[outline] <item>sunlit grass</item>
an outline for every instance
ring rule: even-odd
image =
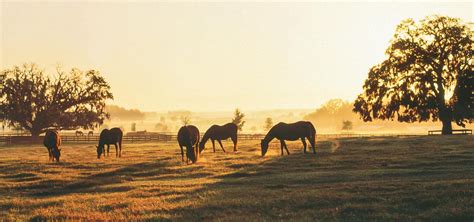
[[[119,159],[115,158],[115,149],[106,160],[97,160],[93,145],[63,145],[62,163],[49,163],[46,149],[41,146],[0,147],[0,220],[80,219],[85,220],[222,220],[226,221],[267,220],[417,220],[472,220],[474,213],[474,149],[473,136],[424,136],[419,137],[386,137],[331,139],[318,141],[318,155],[303,154],[300,142],[289,143],[291,155],[280,157],[278,143],[272,143],[267,157],[260,158],[259,141],[239,141],[239,152],[224,153],[219,149],[214,153],[207,147],[199,163],[192,165],[181,163],[178,146],[174,143],[124,144],[123,157]],[[224,145],[231,151],[230,141]]]

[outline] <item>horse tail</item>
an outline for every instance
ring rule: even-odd
[[[314,148],[315,148],[316,140],[316,130],[314,126],[311,122],[307,122],[309,123],[310,133],[310,142],[313,147]]]

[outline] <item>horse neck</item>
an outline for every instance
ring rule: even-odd
[[[207,141],[207,139],[208,141],[210,137],[209,133],[210,135],[209,131],[206,131],[206,132],[203,136],[201,140],[201,143],[205,144]]]
[[[273,128],[267,133],[268,134],[264,137],[263,141],[266,143],[268,143],[275,138]]]

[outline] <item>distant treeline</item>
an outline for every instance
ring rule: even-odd
[[[331,99],[313,112],[310,113],[304,116],[303,119],[313,122],[313,123],[318,131],[324,133],[338,133],[342,131],[350,131],[358,133],[404,133],[408,134],[413,133],[418,133],[423,134],[428,130],[437,129],[441,126],[441,122],[433,122],[433,121],[417,123],[402,123],[395,120],[392,121],[388,120],[375,120],[371,122],[364,122],[360,119],[359,115],[353,112],[354,106],[352,102],[341,100],[343,99]],[[350,121],[351,129],[347,129],[343,130],[343,121]],[[468,128],[471,127],[468,123]]]
[[[112,120],[131,121],[140,121],[145,119],[146,115],[145,113],[137,109],[128,109],[115,105],[108,105],[106,106],[106,110],[110,115]]]

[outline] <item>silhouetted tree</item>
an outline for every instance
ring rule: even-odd
[[[342,130],[352,130],[353,126],[353,123],[351,121],[347,120],[342,122],[343,123]]]
[[[269,130],[273,127],[273,122],[272,118],[268,117],[267,117],[265,121],[264,129],[268,131]]]
[[[435,121],[439,119],[443,123],[442,134],[452,134],[452,121],[463,127],[471,114],[464,97],[459,93],[469,86],[467,79],[472,78],[473,72],[473,37],[468,27],[455,18],[440,16],[429,16],[417,23],[411,19],[404,20],[397,26],[395,34],[386,52],[387,58],[381,63],[371,68],[368,74],[368,78],[363,86],[364,92],[356,99],[353,110],[361,115],[363,121],[371,121],[375,119],[392,119],[396,117],[398,121],[403,122],[427,121],[431,119]]]
[[[77,69],[73,69],[67,74],[57,68],[56,73],[53,78],[47,75],[34,64],[25,64],[22,66],[16,66],[11,69],[3,70],[1,75],[0,94],[0,118],[5,121],[10,127],[19,126],[28,131],[35,137],[44,132],[49,128],[63,129],[88,128],[92,128],[97,124],[102,124],[105,119],[109,118],[109,114],[105,110],[105,101],[113,98],[110,87],[97,70],[91,70],[84,72]]]
[[[239,131],[241,131],[245,123],[246,122],[242,119],[245,117],[245,113],[244,115],[239,109],[236,109],[234,113],[234,118],[232,119],[232,123],[236,124],[237,126]]]
[[[136,131],[136,124],[134,121],[131,125],[131,131],[134,132]]]
[[[162,122],[158,123],[155,125],[155,130],[159,131],[160,132],[164,132],[168,131],[168,125],[167,127],[166,123]]]
[[[180,118],[182,125],[186,126],[187,125],[191,123],[191,118],[188,116],[181,116]]]
[[[145,113],[137,109],[126,109],[122,107],[115,105],[107,105],[106,107],[106,111],[110,114],[111,118],[111,119],[115,120],[130,121],[143,121],[145,118]]]

